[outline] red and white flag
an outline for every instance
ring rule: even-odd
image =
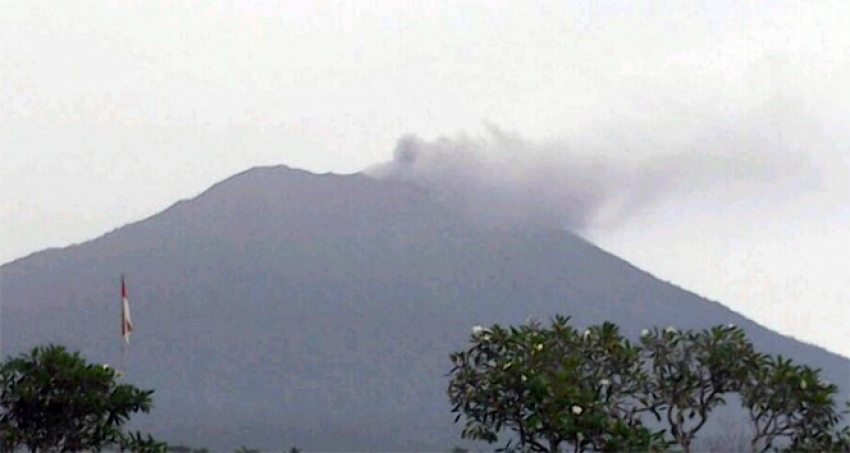
[[[130,335],[133,333],[134,329],[131,319],[128,294],[123,275],[122,274],[121,281],[122,314],[121,333],[125,343],[129,344]]]

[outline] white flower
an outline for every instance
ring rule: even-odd
[[[600,385],[604,386],[608,386],[610,385],[610,381],[607,379],[603,379],[600,381]]]
[[[577,416],[581,414],[583,410],[582,409],[580,406],[574,405],[571,409],[573,414]]]
[[[587,331],[586,329],[583,335],[585,339],[586,338],[590,337],[591,333],[592,332],[588,329]]]
[[[676,333],[677,331],[674,327],[670,326],[669,325],[666,329],[665,327],[665,332],[670,333]]]
[[[649,335],[650,333],[648,329],[643,329],[641,332],[641,336],[645,337]]]
[[[477,336],[480,335],[485,334],[491,332],[487,329],[479,325],[477,325],[472,328],[473,335]]]

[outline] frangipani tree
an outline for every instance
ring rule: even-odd
[[[747,409],[754,433],[751,443],[753,453],[764,453],[774,448],[778,440],[791,440],[797,452],[810,449],[828,451],[841,436],[832,433],[840,421],[840,416],[835,407],[834,398],[838,390],[837,386],[826,382],[821,378],[819,370],[796,364],[791,360],[783,357],[762,356],[756,365],[750,371],[740,390],[743,405]]]
[[[642,333],[641,340],[643,358],[650,372],[651,392],[644,397],[648,407],[668,425],[670,438],[685,451],[689,451],[696,434],[705,426],[711,412],[718,406],[725,405],[727,396],[740,390],[749,370],[756,366],[759,357],[741,329],[732,325],[727,325],[700,331],[680,331],[671,327],[661,330],[656,328]]]
[[[646,379],[641,370],[639,350],[621,336],[616,326],[609,324],[594,327],[582,333],[568,325],[569,318],[556,317],[548,329],[537,323],[506,329],[497,326],[474,329],[470,347],[466,350],[452,354],[453,368],[448,392],[458,421],[465,417],[464,438],[497,442],[503,430],[511,430],[516,436],[517,448],[523,451],[556,452],[565,444],[571,444],[573,451],[646,451],[659,447],[661,435],[644,428],[638,417],[639,407],[632,395]],[[512,447],[512,441],[507,441],[506,448]]]
[[[757,352],[741,328],[730,325],[701,330],[653,329],[644,331],[637,345],[626,340],[615,324],[607,323],[580,331],[569,325],[569,317],[555,317],[549,327],[533,322],[517,327],[474,327],[468,349],[453,353],[448,392],[457,421],[464,421],[463,438],[499,442],[508,431],[512,436],[504,448],[530,452],[587,451],[659,451],[675,446],[687,453],[714,410],[735,394],[748,412],[755,432],[750,443],[753,453],[763,453],[769,450],[847,452],[850,447],[850,429],[838,430],[841,420],[833,405],[837,387],[821,380],[820,371]],[[643,423],[648,415],[661,427],[653,430]]]

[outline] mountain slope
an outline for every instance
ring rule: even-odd
[[[129,381],[156,390],[154,414],[138,423],[170,440],[225,450],[243,444],[269,449],[294,445],[313,450],[443,450],[459,442],[445,394],[448,353],[464,346],[472,324],[519,323],[531,316],[571,315],[579,325],[611,320],[633,334],[649,326],[701,327],[721,323],[740,324],[762,349],[785,354],[826,370],[827,377],[847,388],[850,360],[776,334],[717,304],[658,280],[568,232],[521,227],[499,228],[470,221],[433,202],[428,193],[406,185],[374,180],[364,176],[316,175],[283,167],[256,168],[223,181],[192,200],[179,202],[164,212],[81,245],[38,253],[0,267],[0,345],[5,356],[51,340],[82,350],[90,360],[120,362],[117,281],[120,272],[127,274],[136,333],[124,359]]]

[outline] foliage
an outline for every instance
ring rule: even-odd
[[[0,396],[0,451],[9,452],[23,446],[32,451],[68,452],[77,451],[99,451],[108,447],[116,447],[124,451],[157,452],[166,451],[165,445],[139,433],[124,433],[121,429],[133,413],[150,411],[152,390],[140,390],[131,385],[118,383],[115,371],[105,366],[89,364],[77,353],[71,353],[61,346],[51,345],[37,348],[16,358],[10,358],[0,366],[0,382],[2,389]]]
[[[168,446],[164,443],[157,441],[148,434],[143,436],[140,432],[133,432],[123,435],[118,444],[120,451],[126,451],[136,453],[168,453]]]
[[[661,330],[644,331],[641,340],[645,360],[651,370],[652,390],[647,397],[650,408],[657,418],[663,418],[669,428],[670,437],[685,451],[689,450],[697,432],[704,427],[712,410],[726,403],[725,396],[740,389],[748,371],[757,360],[757,355],[741,329],[731,325],[714,327],[709,330],[680,332],[672,327]]]
[[[751,444],[753,452],[765,452],[773,448],[778,439],[791,439],[798,450],[827,448],[833,444],[832,430],[839,421],[840,417],[834,406],[834,396],[838,390],[837,386],[824,382],[819,376],[819,372],[807,366],[796,365],[789,358],[762,356],[755,366],[750,370],[749,378],[741,390],[742,403],[747,408],[752,426],[755,431]]]
[[[650,450],[661,446],[660,434],[643,427],[638,416],[640,411],[631,395],[647,381],[640,366],[638,349],[620,335],[618,329],[612,324],[594,327],[582,335],[568,324],[569,318],[556,317],[548,330],[535,323],[517,328],[475,329],[470,349],[452,354],[453,366],[449,394],[457,422],[462,415],[467,419],[462,437],[496,442],[503,427],[511,430],[518,435],[518,448],[523,451],[546,452],[557,451],[562,443],[570,443],[578,452],[590,449],[605,451]],[[512,449],[512,440],[505,446]]]
[[[822,431],[813,433],[813,435],[804,437],[795,437],[790,445],[784,451],[788,453],[850,453],[850,431],[846,427],[839,432],[831,433]]]
[[[653,329],[642,332],[639,344],[631,344],[611,322],[592,327],[581,333],[569,325],[569,318],[556,317],[546,329],[537,323],[513,327],[474,328],[469,348],[450,355],[452,362],[448,392],[456,422],[465,419],[462,437],[495,443],[506,430],[514,436],[504,444],[504,451],[559,452],[564,444],[572,445],[572,451],[660,451],[676,445],[687,453],[714,409],[726,404],[728,396],[738,395],[755,430],[750,441],[751,451],[760,453],[786,445],[791,451],[849,451],[850,430],[837,431],[841,419],[833,405],[837,387],[823,382],[817,370],[757,352],[741,329],[731,325],[702,330]],[[643,423],[649,414],[665,429],[656,430]]]

